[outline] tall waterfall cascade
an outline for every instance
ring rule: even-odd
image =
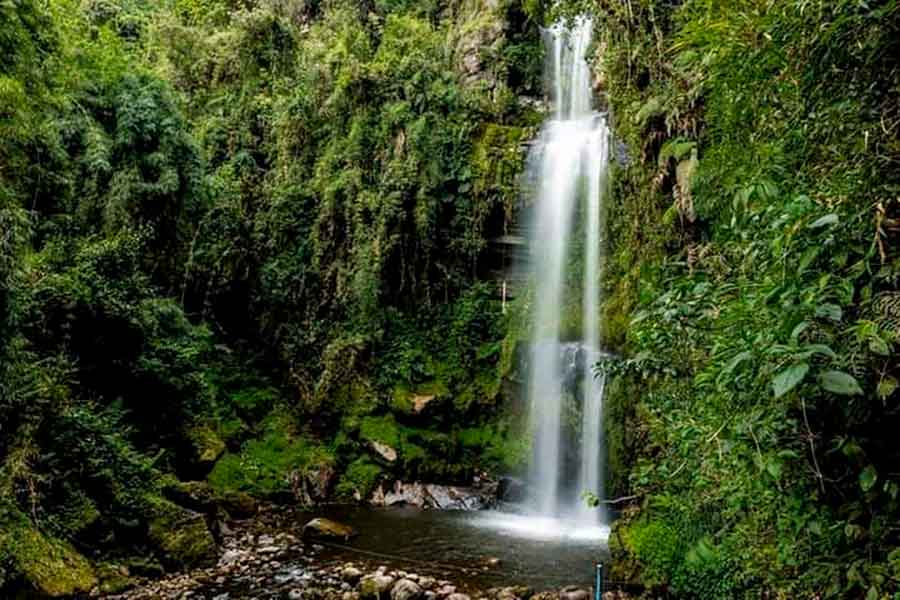
[[[583,496],[586,491],[603,498],[603,446],[602,413],[604,378],[594,376],[593,367],[600,356],[600,277],[602,265],[603,202],[608,163],[610,135],[606,115],[593,109],[592,76],[586,57],[594,25],[589,18],[579,18],[570,25],[558,24],[544,31],[547,51],[546,72],[553,109],[529,155],[527,178],[532,184],[531,266],[534,285],[532,308],[533,332],[527,389],[534,443],[529,475],[532,509],[543,517],[573,519],[586,525],[606,522],[602,509],[589,507]],[[570,325],[580,314],[580,327]]]

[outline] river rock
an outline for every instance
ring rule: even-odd
[[[375,573],[362,578],[360,582],[360,596],[364,599],[373,599],[380,600],[386,598],[394,584],[394,578],[383,574]]]
[[[355,530],[350,526],[325,518],[315,518],[305,524],[303,528],[303,537],[308,538],[315,537],[348,540],[356,534]]]
[[[563,589],[560,593],[559,600],[591,600],[591,593],[585,589],[581,589],[575,586],[570,586]]]
[[[355,584],[359,581],[362,576],[362,571],[355,567],[351,566],[346,566],[341,572],[341,576],[342,580],[351,584]]]
[[[400,579],[393,587],[391,591],[391,600],[419,600],[423,593],[422,588],[414,582],[408,579]]]
[[[466,594],[462,593],[453,593],[446,599],[449,600],[471,600],[470,596]]]
[[[527,600],[532,597],[534,593],[532,589],[526,586],[508,586],[502,588],[491,590],[494,597],[498,600]]]
[[[434,577],[426,576],[422,576],[419,580],[419,585],[423,588],[427,590],[434,588],[437,583],[436,579]]]

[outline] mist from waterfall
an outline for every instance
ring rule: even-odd
[[[528,480],[533,508],[543,516],[575,518],[596,523],[606,521],[602,510],[588,507],[583,498],[584,491],[603,497],[603,463],[602,407],[604,379],[593,377],[592,368],[600,356],[600,271],[602,267],[602,206],[608,161],[609,132],[605,115],[592,109],[592,76],[585,56],[591,42],[593,24],[589,18],[576,19],[570,26],[559,24],[544,31],[547,52],[546,71],[554,109],[529,157],[528,174],[534,189],[531,244],[534,291],[532,311],[533,325],[528,391],[534,447]],[[572,339],[562,327],[580,302],[580,337]],[[581,264],[580,291],[571,276]],[[576,418],[580,407],[580,424]]]

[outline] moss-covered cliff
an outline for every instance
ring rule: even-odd
[[[624,512],[613,534],[614,579],[630,579],[680,597],[710,598],[765,597],[891,598],[900,588],[900,499],[897,376],[897,251],[900,12],[895,2],[677,2],[573,2],[570,9],[597,14],[596,72],[599,90],[607,96],[620,148],[609,203],[609,247],[605,325],[608,345],[622,357],[607,366],[614,375],[606,403],[611,486]]]

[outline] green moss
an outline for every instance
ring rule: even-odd
[[[92,566],[89,561],[66,542],[47,536],[32,525],[26,516],[16,511],[9,511],[2,514],[3,521],[0,525],[0,576],[6,564],[7,578],[19,576],[41,593],[53,597],[69,596],[90,591],[98,582]]]
[[[247,441],[238,453],[226,453],[216,464],[208,478],[210,485],[219,492],[240,491],[263,497],[291,491],[290,476],[296,472],[306,472],[333,461],[331,453],[323,446],[296,432],[294,425],[287,416],[274,414],[265,421],[260,438]]]
[[[391,414],[377,417],[373,416],[365,417],[360,421],[359,435],[362,440],[367,441],[375,441],[383,443],[395,449],[400,449],[400,432],[395,419]]]
[[[194,454],[194,461],[203,468],[211,468],[214,463],[225,452],[225,443],[214,428],[208,423],[200,423],[195,425],[188,430],[188,438],[192,443]]]
[[[181,507],[167,500],[155,496],[146,499],[149,510],[148,535],[163,560],[176,568],[187,568],[201,566],[208,566],[214,562],[217,551],[215,541],[207,526],[204,515]]]
[[[529,436],[521,434],[521,426],[506,419],[501,420],[480,426],[461,429],[458,433],[458,440],[462,447],[467,453],[473,463],[478,463],[479,467],[496,472],[510,472],[522,467],[527,458],[530,445]]]
[[[354,498],[367,499],[370,495],[382,474],[383,470],[380,466],[371,461],[368,457],[360,457],[350,464],[336,487],[336,493],[338,497],[349,500]]]
[[[118,594],[128,589],[134,585],[135,581],[129,574],[129,570],[123,565],[108,563],[99,563],[96,570],[99,582],[98,587],[100,591],[105,594]]]

